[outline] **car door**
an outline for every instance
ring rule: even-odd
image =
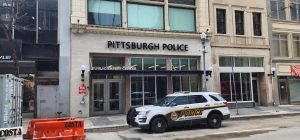
[[[189,110],[188,112],[189,118],[191,121],[191,123],[199,123],[204,120],[203,117],[203,112],[207,110],[210,105],[207,100],[203,95],[190,95],[189,97],[188,95],[189,106]]]
[[[175,126],[184,125],[188,125],[192,122],[185,116],[185,111],[189,109],[188,98],[186,95],[184,96],[179,96],[175,98],[172,102],[170,106],[170,113],[169,111],[167,115],[170,119],[170,125]]]

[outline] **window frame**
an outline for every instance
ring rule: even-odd
[[[120,3],[120,26],[106,25],[101,25],[93,24],[89,24],[89,15],[88,17],[89,9],[89,1],[91,0],[87,0],[87,24],[90,25],[98,26],[102,27],[117,28],[123,27],[123,23],[122,12],[123,7],[122,9],[122,0],[101,0],[103,1],[118,2]]]
[[[172,6],[168,6],[168,17],[169,25],[168,25],[170,30],[168,31],[175,32],[180,32],[193,33],[197,32],[197,27],[196,23],[197,25],[196,20],[197,17],[196,12],[196,8],[181,7]],[[171,24],[170,26],[171,21],[169,17],[170,15],[169,9],[171,8],[180,9],[193,10],[194,16],[194,22],[193,20],[194,24],[194,31],[190,31],[178,30],[171,30]]]
[[[290,11],[290,15],[291,21],[298,22],[300,21],[300,0],[293,0],[295,1],[291,0],[289,4],[291,6],[289,7],[290,9],[289,13]],[[296,19],[295,21],[292,17],[292,5],[295,5],[296,7]]]
[[[233,18],[234,16],[234,21],[235,23],[234,22],[235,28],[235,35],[240,36],[245,36],[245,11],[241,10],[234,10],[234,14]],[[237,13],[242,13],[241,16],[242,14],[241,20],[242,20],[241,22],[243,23],[237,23],[237,19],[236,16],[237,18]],[[240,35],[238,32],[238,27],[240,27],[243,29],[240,29],[241,31]]]
[[[270,0],[270,6],[271,14],[271,18],[274,20],[287,20],[287,16],[285,4],[287,2],[284,0]],[[280,14],[279,7],[279,3],[283,2],[285,8],[283,9],[285,10],[281,10],[285,12],[283,13],[284,15],[284,19],[281,19]],[[276,2],[276,9],[277,9],[276,13],[276,17],[273,17],[272,14],[272,1]]]
[[[228,34],[227,27],[228,23],[227,22],[227,11],[229,11],[225,8],[221,7],[216,7],[215,10],[215,17],[216,23],[215,21],[216,26],[215,24],[216,34],[219,35],[227,35]],[[226,24],[222,26],[224,26],[224,32],[219,32],[218,29],[218,22],[219,24],[218,19],[218,10],[220,10],[224,11],[224,22],[222,23]]]
[[[293,57],[298,58],[300,58],[300,39],[300,34],[297,34],[293,35],[293,42],[292,40],[293,44],[292,42],[293,46],[292,48],[293,50]],[[295,47],[298,47],[298,52],[299,50],[298,54],[299,54],[298,56],[295,55],[296,51],[295,52]],[[299,46],[295,46],[295,42],[299,42],[298,43]],[[297,40],[294,39],[295,38],[297,38]]]
[[[128,1],[127,3],[126,1],[126,13],[127,27],[128,29],[141,30],[157,31],[163,31],[167,30],[165,28],[165,17],[166,19],[164,12],[165,14],[165,10],[164,5],[160,5],[151,3],[141,3]],[[128,4],[134,4],[139,5],[152,6],[161,7],[162,9],[162,18],[163,16],[162,23],[162,29],[145,28],[139,27],[129,27],[128,13],[129,7],[128,9]]]
[[[252,17],[253,31],[253,36],[256,37],[262,37],[263,35],[263,31],[262,27],[263,29],[262,24],[262,12],[254,11],[256,12],[252,12]],[[254,26],[258,24],[255,24],[255,17],[254,16],[255,14],[259,14],[260,16],[259,20],[260,20],[259,24],[260,28],[260,35],[257,35],[256,32],[255,27],[257,26]]]
[[[280,48],[276,48],[274,49],[279,49],[279,55],[275,54],[274,53],[275,57],[280,57],[285,58],[289,57],[289,40],[288,42],[289,38],[288,34],[274,33],[273,35],[272,33],[273,41],[272,39],[273,43],[275,39],[274,40],[274,36],[278,36],[280,38],[275,40],[278,41],[279,41],[278,47]],[[283,51],[282,53],[281,41],[282,41],[285,40],[286,42],[286,49],[287,47],[286,53],[287,51],[287,56],[284,56],[282,55]],[[285,36],[286,38],[287,39],[282,39],[282,36]],[[274,47],[274,44],[273,45]]]

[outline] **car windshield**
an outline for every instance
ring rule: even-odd
[[[168,96],[164,98],[162,100],[156,104],[156,106],[167,106],[177,97],[175,96]]]

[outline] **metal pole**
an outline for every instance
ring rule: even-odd
[[[207,85],[206,70],[206,65],[205,56],[206,52],[205,47],[205,39],[200,40],[202,41],[203,49],[203,69],[204,75],[203,73],[204,84],[203,91],[207,91]]]
[[[235,100],[236,104],[235,103],[236,111],[236,115],[239,115],[239,112],[237,98],[236,87],[235,83],[234,68],[234,61],[233,56],[231,56],[231,60],[232,70],[232,74],[231,72],[233,79],[233,85],[234,83],[233,87],[234,85]]]
[[[12,18],[13,16],[12,21],[12,35],[11,33],[12,37],[11,35],[13,41],[15,38],[15,19],[16,21],[15,16],[15,11],[16,13],[15,8],[15,1],[13,0],[12,3]]]
[[[38,36],[39,26],[38,21],[39,17],[38,13],[39,9],[38,11],[39,7],[39,2],[40,1],[36,0],[36,45],[38,42]]]

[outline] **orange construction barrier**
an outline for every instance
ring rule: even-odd
[[[38,122],[34,125],[34,129],[33,140],[58,140],[56,139],[63,140],[84,140],[86,136],[84,130],[84,121],[83,119],[80,119],[76,120],[70,120],[58,121],[42,122]]]
[[[76,117],[68,117],[64,118],[53,118],[37,119],[33,119],[29,121],[27,131],[24,137],[24,138],[28,139],[32,139],[33,137],[34,129],[34,125],[39,122],[43,122],[56,121],[72,120],[76,119],[74,118]]]

